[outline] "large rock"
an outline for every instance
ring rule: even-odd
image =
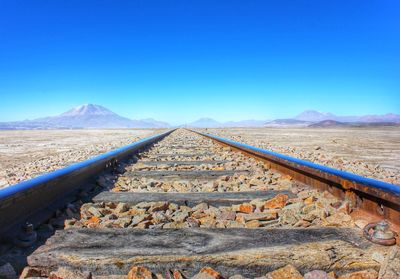
[[[118,203],[118,204],[115,209],[114,211],[119,214],[122,213],[123,213],[129,210],[129,206],[125,203]]]
[[[222,278],[219,272],[216,271],[210,267],[203,267],[200,272],[193,277],[192,279],[222,279]]]
[[[222,210],[220,214],[217,217],[218,219],[223,220],[235,220],[236,216],[236,213],[234,211],[226,210]]]
[[[333,275],[329,274],[324,271],[320,270],[316,270],[309,272],[305,274],[304,275],[304,279],[335,279],[335,277]]]
[[[269,200],[264,203],[264,208],[271,209],[282,208],[285,206],[288,199],[288,196],[284,194],[279,194],[273,198]]]
[[[245,225],[246,228],[257,228],[261,226],[260,221],[256,220],[251,220],[253,221],[246,222]]]
[[[162,211],[164,211],[168,209],[169,207],[169,202],[154,202],[152,206],[149,208],[149,212]]]
[[[245,213],[252,213],[254,210],[254,205],[253,205],[249,203],[244,203],[239,206],[239,210],[238,211]]]
[[[359,271],[339,276],[338,279],[377,279],[378,277],[378,272],[372,269],[368,269],[368,270]]]
[[[144,267],[140,266],[135,266],[133,267],[132,267],[127,276],[126,279],[152,279],[153,277],[153,276],[152,272],[148,269]]]
[[[276,279],[302,279],[303,277],[297,269],[293,266],[289,264],[284,267],[281,268],[273,271],[267,274],[267,278]]]
[[[172,217],[172,221],[173,220],[176,222],[184,222],[189,216],[188,212],[176,211]]]
[[[148,220],[152,217],[151,216],[150,214],[139,214],[141,215],[137,215],[132,218],[131,226],[134,226],[138,224],[143,221]]]
[[[93,278],[91,272],[85,273],[80,272],[76,270],[67,269],[69,268],[60,267],[57,271],[54,271],[50,273],[49,279],[67,279],[71,278],[78,279],[91,279]],[[32,276],[27,278],[38,278]]]
[[[342,226],[349,227],[353,227],[354,225],[354,221],[353,221],[351,216],[345,213],[341,212],[337,212],[336,214],[330,216],[325,219],[326,223],[325,225],[327,226],[344,227]]]

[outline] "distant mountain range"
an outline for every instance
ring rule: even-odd
[[[100,105],[88,104],[71,109],[57,116],[51,117],[40,118],[32,120],[19,121],[15,122],[0,122],[0,129],[56,129],[69,128],[67,129],[76,128],[157,128],[170,127],[169,123],[153,120],[155,119],[150,119],[132,120],[121,116]]]
[[[0,122],[0,129],[57,129],[88,128],[166,128],[172,126],[168,123],[155,120],[150,118],[146,119],[134,120],[123,117],[100,105],[86,104],[67,111],[57,116],[40,118],[32,120],[28,120],[11,122]],[[261,127],[265,126],[274,127],[290,126],[299,127],[328,127],[351,126],[363,126],[400,125],[400,115],[396,114],[353,116],[337,116],[331,113],[324,113],[313,110],[307,110],[292,118],[284,119],[278,119],[270,121],[264,120],[247,120],[239,121],[219,122],[211,118],[201,118],[195,121],[181,126],[197,128],[212,128],[235,127]]]
[[[333,120],[324,120],[319,122],[318,122],[308,125],[308,127],[323,128],[327,128],[332,127],[330,128],[339,127],[367,127],[388,126],[399,126],[400,128],[400,123],[392,122],[341,122]]]
[[[331,113],[326,113],[320,112],[313,110],[308,110],[301,113],[293,118],[285,119],[278,119],[271,121],[265,123],[265,126],[298,126],[303,127],[307,126],[314,127],[326,127],[351,126],[380,126],[387,125],[400,124],[400,115],[391,113],[382,115],[375,115],[353,116],[338,116]]]
[[[294,127],[328,127],[351,126],[378,126],[398,124],[400,125],[400,115],[396,114],[373,115],[355,116],[337,116],[331,113],[325,113],[312,110],[307,110],[292,118],[282,119],[276,119],[271,121],[255,120],[248,120],[233,122],[235,121],[225,122],[219,122],[211,118],[202,118],[196,121],[190,123],[184,126],[198,128],[211,128],[234,127],[261,127],[265,126],[270,127],[283,127],[287,126]]]
[[[370,123],[387,122],[400,123],[400,115],[391,113],[386,114],[382,115],[375,115],[353,116],[338,116],[331,113],[324,113],[313,110],[308,110],[296,116],[294,119],[299,120],[313,122],[317,122],[327,120],[333,120],[341,122],[361,122]]]

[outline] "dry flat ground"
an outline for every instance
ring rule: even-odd
[[[366,176],[396,184],[400,184],[400,127],[391,127],[377,128],[372,128],[247,128],[207,129],[208,132],[266,149]],[[161,132],[161,130],[144,129],[126,130],[45,130],[23,131],[0,131],[0,188],[77,162],[130,143],[139,139]]]
[[[9,185],[14,184],[22,180],[28,179],[47,172],[87,159],[91,157],[133,142],[156,133],[161,132],[161,130],[145,129],[110,130],[43,130],[21,131],[0,131],[0,188]]]
[[[355,128],[240,128],[218,129],[207,129],[207,132],[266,149],[321,164],[396,184],[400,184],[400,127],[359,127]]]

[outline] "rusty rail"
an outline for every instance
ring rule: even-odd
[[[385,219],[398,231],[400,227],[400,185],[396,185],[364,177],[351,173],[339,170],[270,151],[248,145],[206,133],[192,130],[193,132],[211,139],[221,144],[228,146],[251,156],[262,160],[270,167],[282,173],[290,176],[297,181],[312,186],[321,190],[325,190],[342,199],[348,200],[355,209],[354,215],[360,214],[364,216],[368,216],[369,220],[373,221]]]

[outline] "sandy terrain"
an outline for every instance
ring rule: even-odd
[[[6,185],[14,184],[19,181],[34,177],[39,175],[89,158],[96,155],[130,143],[153,134],[161,131],[159,130],[143,129],[127,130],[45,130],[23,131],[0,131],[0,188]]]
[[[386,181],[391,183],[400,184],[400,127],[373,127],[371,128],[240,128],[218,129],[207,129],[208,132],[266,149],[303,159],[373,178]]]

